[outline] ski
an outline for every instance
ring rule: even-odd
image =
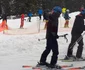
[[[43,70],[39,67],[37,67],[26,65],[21,66],[24,68],[27,68],[29,70]]]
[[[63,62],[74,62],[85,61],[85,59],[81,60],[70,60],[72,59],[67,60],[63,59],[57,59]]]
[[[85,70],[85,66],[80,66],[82,67],[74,67],[67,69],[70,70],[82,70],[80,69]]]
[[[62,68],[73,67],[73,64],[69,64],[71,65],[61,65]]]
[[[43,67],[44,66],[40,67],[35,67],[37,66],[33,67],[35,66],[24,65],[21,67],[26,68],[32,70],[49,70],[49,68],[45,66]],[[66,68],[73,67],[73,64],[69,64],[71,65],[61,65],[61,69],[57,69],[60,70],[67,70],[63,68]],[[56,69],[56,68],[55,67],[55,69]]]

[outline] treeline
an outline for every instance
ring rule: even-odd
[[[58,5],[62,7],[62,8],[65,7],[69,9],[71,13],[72,12],[80,10],[80,8],[85,6],[85,0],[0,0],[0,14],[5,13],[7,13],[9,15],[17,15],[22,13],[22,10],[25,14],[26,12],[27,14],[30,9],[33,13],[37,13],[37,10],[40,8],[44,9],[42,10],[49,8],[47,9],[51,9],[55,6]]]

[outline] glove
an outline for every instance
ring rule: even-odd
[[[52,35],[57,39],[59,38],[59,36],[55,34],[57,33],[53,32],[52,31]]]

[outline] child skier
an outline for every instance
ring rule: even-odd
[[[65,11],[66,13],[66,8],[62,8],[62,15],[64,18]]]
[[[58,45],[57,41],[58,37],[57,33],[58,31],[58,19],[62,11],[61,7],[57,6],[53,8],[52,12],[49,16],[49,18],[47,26],[46,39],[47,40],[46,43],[46,48],[42,54],[41,56],[40,63],[39,61],[38,65],[43,66],[43,65],[47,66],[51,68],[62,68],[60,66],[56,65],[58,57],[59,52],[58,51]],[[47,57],[51,50],[52,50],[53,53],[52,56],[50,63],[50,64],[46,62]]]
[[[31,10],[30,10],[27,15],[28,15],[29,19],[28,17],[29,22],[31,22],[31,18],[33,14],[32,14]]]
[[[69,19],[70,19],[69,15],[69,11],[68,8],[64,14],[65,21],[64,28],[68,28],[69,26]]]
[[[69,45],[66,57],[63,59],[67,60],[71,60],[69,59],[74,60],[82,60],[83,58],[82,59],[83,46],[83,38],[81,34],[82,34],[85,29],[84,23],[85,15],[85,9],[83,10],[82,10],[80,14],[76,16],[73,27],[71,32],[72,38],[71,39],[71,43]],[[75,57],[73,54],[73,49],[75,44],[73,43],[77,42],[77,40],[80,36],[81,38],[81,40],[77,43],[79,44],[78,47],[77,52]]]
[[[3,31],[3,34],[5,30],[8,30],[7,19],[7,14],[4,13],[4,15],[3,13],[0,19],[2,19],[2,23],[0,25],[1,30],[0,31]]]
[[[21,17],[21,23],[20,28],[23,28],[24,24],[24,14],[22,12]]]
[[[41,9],[38,10],[39,19],[41,20],[41,17],[43,13],[43,10]]]

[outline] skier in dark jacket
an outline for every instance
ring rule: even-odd
[[[49,67],[53,68],[57,67],[55,68],[62,68],[60,66],[56,65],[58,57],[59,52],[58,51],[58,45],[57,41],[58,37],[57,33],[58,31],[58,19],[60,15],[62,10],[61,7],[57,6],[55,7],[54,7],[52,12],[49,16],[49,18],[47,26],[46,39],[47,39],[46,44],[46,48],[42,54],[41,57],[39,65],[45,65]],[[52,52],[52,57],[50,63],[50,64],[46,62],[47,57],[51,50],[52,50],[53,54]]]
[[[64,14],[65,23],[64,26],[66,28],[70,27],[69,26],[69,19],[70,19],[69,15],[69,11],[68,8]]]
[[[82,34],[85,29],[84,23],[85,15],[85,9],[83,10],[82,10],[80,14],[76,16],[73,27],[71,32],[72,38],[71,39],[71,43],[70,43],[68,48],[67,55],[65,58],[67,60],[71,59],[74,60],[80,60],[84,58],[82,58],[83,46],[83,38],[81,34]],[[77,50],[76,56],[73,55],[73,49],[75,44],[73,43],[77,42],[77,38],[78,40],[80,36],[81,38],[81,40],[77,43],[79,44]]]

